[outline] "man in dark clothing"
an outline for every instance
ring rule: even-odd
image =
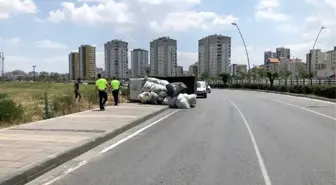
[[[75,82],[74,87],[75,99],[77,100],[78,97],[78,103],[81,99],[81,96],[79,92],[79,85],[81,80],[79,77]]]

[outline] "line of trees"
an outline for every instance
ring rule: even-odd
[[[277,79],[285,79],[287,83],[287,79],[310,79],[314,78],[314,74],[310,72],[308,72],[304,70],[299,70],[298,72],[298,76],[294,77],[294,76],[291,72],[286,70],[287,69],[280,69],[279,73],[267,70],[268,69],[262,68],[254,68],[252,69],[251,70],[251,79],[254,80],[259,80],[266,79],[269,81],[271,86],[273,86],[274,80]],[[202,73],[199,80],[203,80],[213,82],[217,82],[221,81],[225,84],[226,84],[231,80],[248,80],[249,78],[249,74],[248,72],[240,71],[238,70],[236,75],[230,75],[229,73],[225,73],[225,72],[221,73],[216,76],[211,76],[207,73]]]
[[[69,76],[68,74],[50,73],[52,74],[47,74],[29,75],[16,76],[12,76],[6,77],[8,76],[2,77],[0,77],[0,81],[10,81],[14,80],[21,81],[28,81],[45,82],[65,82],[69,81]]]

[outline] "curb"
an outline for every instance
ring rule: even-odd
[[[22,185],[27,183],[47,172],[68,161],[80,155],[101,144],[107,141],[128,130],[133,127],[138,125],[145,121],[150,119],[159,114],[169,109],[169,107],[165,107],[130,123],[124,126],[113,131],[97,137],[84,141],[80,142],[77,146],[66,151],[58,153],[54,155],[51,155],[42,161],[30,164],[23,168],[11,174],[7,175],[0,179],[0,185]]]
[[[234,90],[251,91],[259,92],[270,93],[284,95],[299,97],[314,99],[319,100],[326,101],[334,103],[336,103],[336,99],[333,99],[321,97],[305,94],[300,94],[285,92],[272,91],[262,90],[257,90],[245,89],[241,89],[227,88],[227,90]]]

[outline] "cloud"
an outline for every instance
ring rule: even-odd
[[[102,4],[95,4],[91,6],[85,3],[80,6],[76,6],[73,2],[64,2],[61,4],[61,8],[54,11],[50,11],[47,19],[51,22],[57,23],[62,21],[66,21],[66,20],[75,22],[91,24],[112,23],[132,23],[132,18],[134,17],[133,13],[129,9],[129,5],[123,2],[118,2],[111,0],[107,1],[98,1]]]
[[[12,37],[14,38],[7,39],[5,40],[6,44],[11,45],[11,46],[19,44],[21,41],[22,40],[18,37]]]
[[[2,0],[0,4],[0,20],[3,19],[8,19],[11,15],[18,14],[32,14],[37,12],[37,8],[35,4],[32,0]]]
[[[285,14],[278,11],[278,9],[280,6],[280,2],[277,0],[260,0],[258,4],[255,9],[255,17],[260,20],[270,20],[278,22],[288,21],[288,16]]]
[[[68,2],[63,2],[60,8],[49,12],[48,21],[54,23],[59,23],[63,21],[70,21],[76,23],[80,23],[84,25],[109,25],[113,26],[114,31],[118,33],[129,32],[135,28],[138,30],[141,29],[149,29],[156,32],[162,32],[173,29],[173,31],[184,31],[190,29],[203,28],[201,29],[212,28],[222,28],[232,23],[230,22],[239,20],[233,15],[219,15],[213,12],[201,11],[197,11],[193,10],[194,6],[200,4],[200,0],[131,0],[127,1],[107,0],[77,0],[80,2],[84,2],[84,4],[79,4]],[[37,18],[34,20],[41,22],[41,19]]]
[[[39,48],[54,49],[66,49],[70,48],[68,46],[57,42],[53,42],[49,40],[40,40],[42,41],[37,41],[35,42],[35,46]]]
[[[155,31],[157,32],[172,31],[185,31],[189,29],[206,29],[210,27],[218,25],[223,26],[230,26],[231,28],[231,23],[238,20],[239,19],[233,16],[234,15],[221,16],[216,14],[212,12],[208,12],[187,11],[183,12],[173,12],[168,14],[165,20],[161,23],[158,22],[160,21],[152,21],[150,24],[150,28]]]

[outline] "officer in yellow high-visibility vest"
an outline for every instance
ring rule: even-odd
[[[117,78],[113,77],[111,83],[112,93],[115,104],[116,105],[118,105],[119,101],[118,96],[119,94],[120,82]]]
[[[97,75],[98,79],[95,84],[96,84],[96,88],[98,96],[99,96],[99,100],[100,110],[105,110],[105,108],[104,107],[107,100],[108,95],[107,97],[106,89],[108,88],[108,84],[106,80],[107,79],[102,78],[101,74],[99,74]]]

